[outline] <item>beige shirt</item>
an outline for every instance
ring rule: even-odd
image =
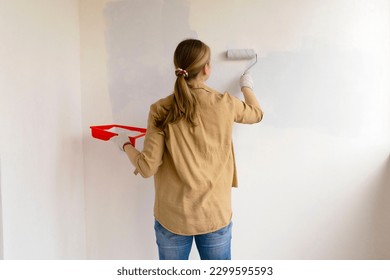
[[[194,235],[207,233],[215,231],[229,224],[232,216],[231,201],[231,186],[237,187],[236,168],[232,140],[232,127],[234,122],[249,124],[260,122],[263,114],[260,108],[250,105],[227,93],[222,94],[202,84],[193,85],[199,103],[197,124],[194,128],[184,120],[169,125],[163,132],[155,126],[154,121],[160,114],[164,114],[169,108],[173,101],[173,94],[151,105],[143,151],[138,154],[135,159],[136,172],[139,172],[144,178],[154,175],[155,191],[154,216],[165,228],[174,233],[184,235]]]

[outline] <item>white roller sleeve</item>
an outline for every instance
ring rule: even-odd
[[[238,59],[236,60],[245,59],[251,59],[255,57],[256,57],[256,52],[252,49],[231,49],[227,50],[227,58],[230,59]]]

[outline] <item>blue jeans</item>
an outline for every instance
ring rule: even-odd
[[[231,260],[231,240],[232,236],[231,231],[232,227],[232,223],[225,227],[214,232],[192,236],[187,236],[175,234],[166,229],[156,220],[155,225],[156,241],[158,246],[159,256],[159,260],[188,260],[194,237],[201,260]]]

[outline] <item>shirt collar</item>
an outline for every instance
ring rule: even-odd
[[[211,92],[211,90],[204,82],[196,81],[192,81],[188,84],[191,89],[201,89],[205,90],[209,92]]]

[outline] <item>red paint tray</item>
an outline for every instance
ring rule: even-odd
[[[131,144],[135,147],[135,142],[137,138],[143,137],[146,133],[146,129],[144,128],[135,127],[119,125],[115,124],[110,124],[112,125],[90,126],[92,134],[92,137],[102,140],[106,141],[113,137],[113,136],[117,136],[119,134],[128,134],[129,139]]]

